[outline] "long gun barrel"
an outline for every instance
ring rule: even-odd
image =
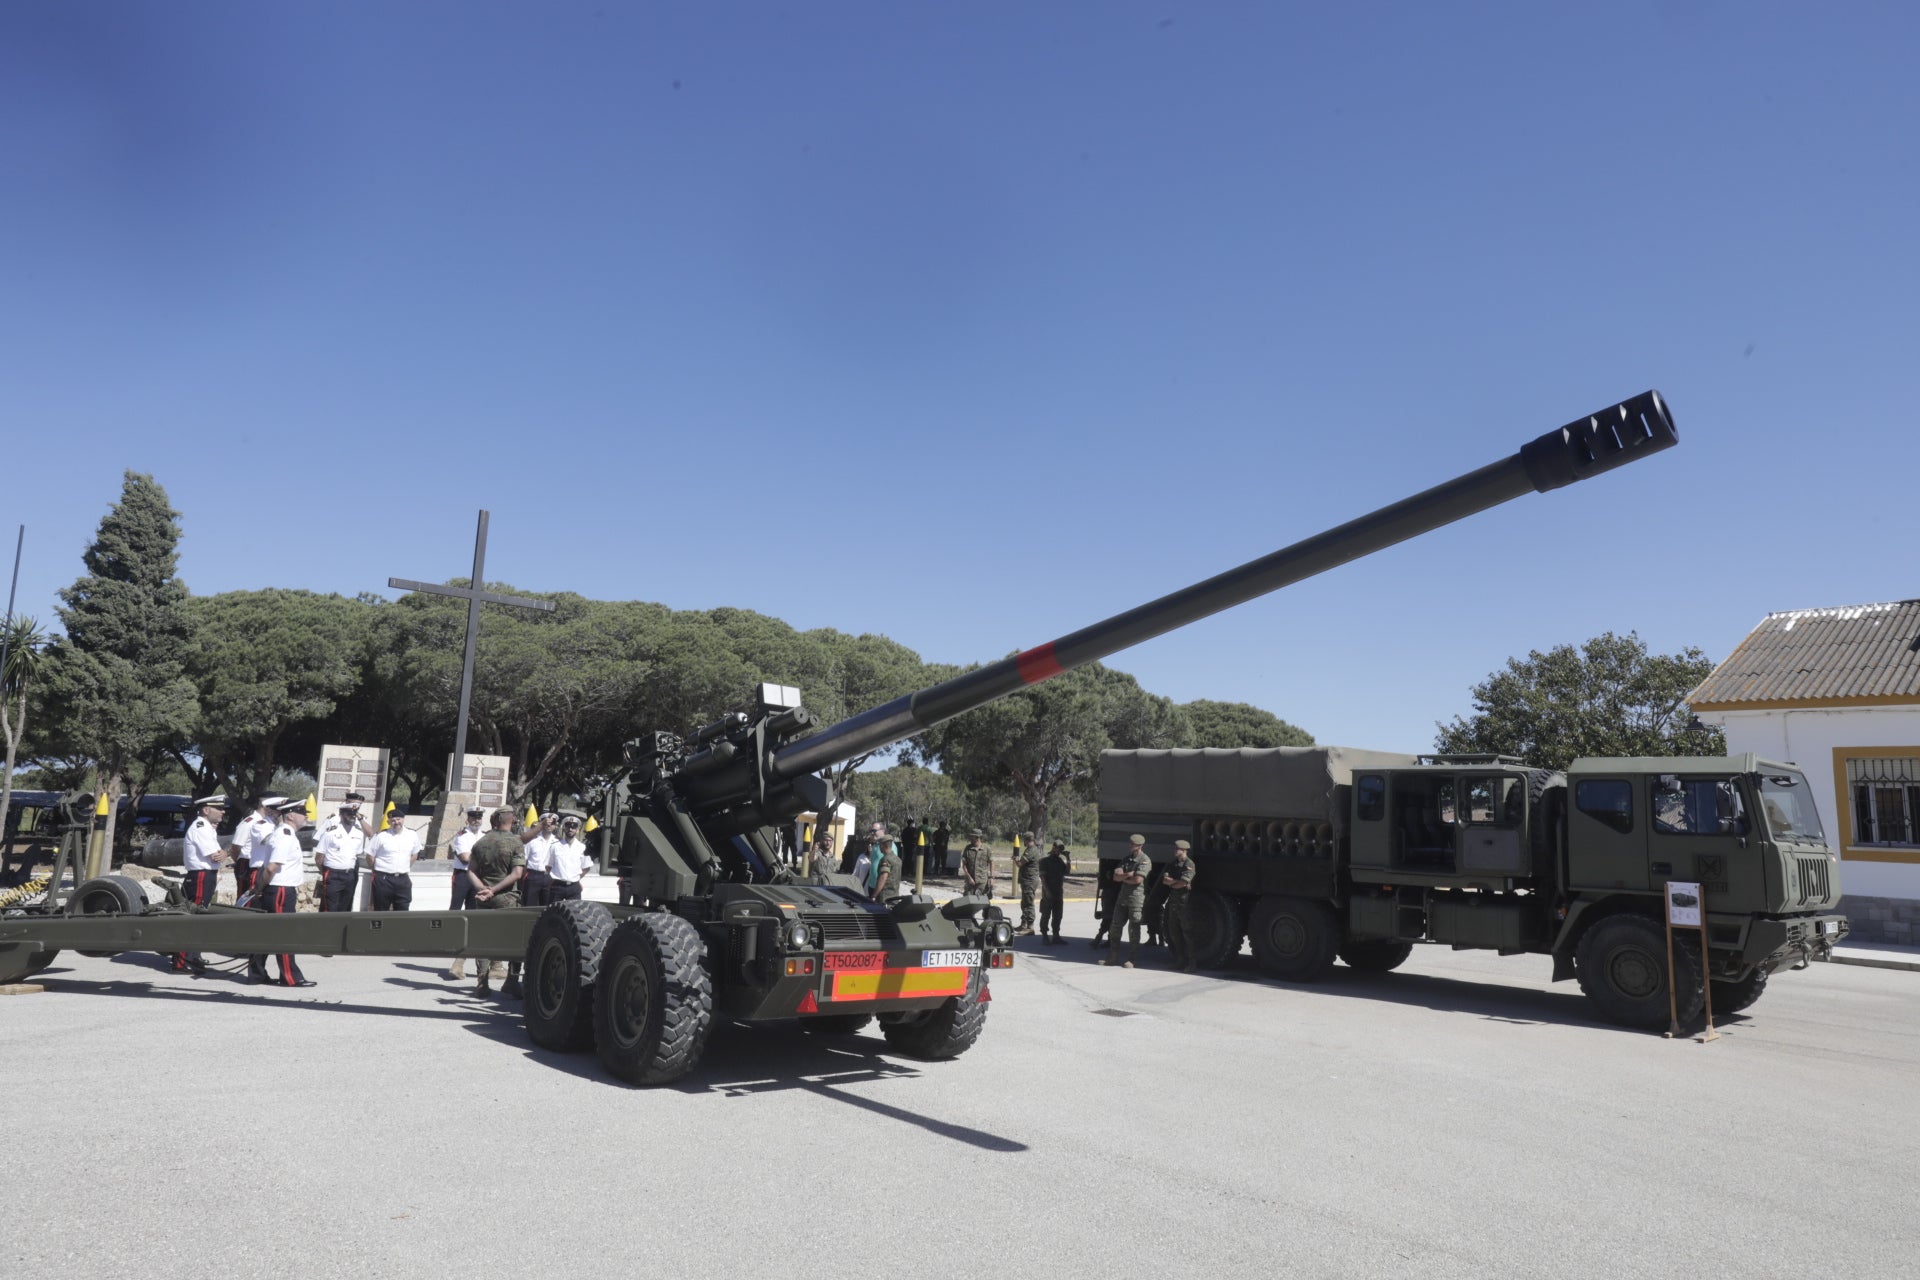
[[[1200,619],[1530,492],[1543,492],[1590,478],[1678,443],[1672,418],[1658,391],[1649,391],[1540,436],[1507,458],[1216,576],[1038,646],[874,708],[775,750],[770,771],[775,778],[792,778],[883,748],[1008,694]]]

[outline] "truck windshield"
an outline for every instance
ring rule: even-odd
[[[1769,832],[1777,839],[1825,844],[1825,839],[1819,815],[1809,788],[1802,776],[1795,774],[1761,775],[1760,784],[1762,807]]]

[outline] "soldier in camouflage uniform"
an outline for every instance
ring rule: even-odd
[[[878,861],[869,895],[872,900],[878,901],[899,896],[906,891],[902,888],[903,870],[903,861],[896,843],[890,840],[876,845],[875,856]]]
[[[1139,941],[1144,910],[1146,882],[1152,870],[1152,862],[1144,850],[1145,837],[1136,833],[1129,838],[1130,851],[1113,872],[1113,881],[1119,888],[1110,919],[1110,939],[1109,956],[1101,963],[1132,968]],[[1129,947],[1127,957],[1123,962],[1119,955],[1120,936],[1123,923],[1129,931]]]
[[[833,853],[831,838],[816,841],[808,865],[809,874],[816,882],[826,883],[828,878],[838,872],[839,860]]]
[[[478,909],[514,908],[521,905],[520,886],[525,876],[525,861],[522,843],[510,830],[517,817],[511,810],[501,809],[493,812],[490,832],[475,842],[468,854],[468,869],[463,874],[470,876],[474,886],[473,899]],[[520,998],[519,961],[507,964],[501,994],[507,998]],[[480,961],[476,965],[478,979],[476,994],[490,994],[490,976],[496,976],[501,963]]]
[[[1175,855],[1164,871],[1161,882],[1166,898],[1164,909],[1165,931],[1177,968],[1183,972],[1193,970],[1194,964],[1188,927],[1192,885],[1195,867],[1189,855],[1190,843],[1184,839],[1174,842]]]
[[[1031,936],[1035,933],[1036,911],[1036,897],[1041,885],[1040,866],[1041,855],[1032,832],[1023,833],[1021,848],[1014,852],[1013,861],[1020,890],[1021,916],[1017,935]]]
[[[975,828],[970,842],[963,851],[961,857],[961,872],[964,894],[991,897],[993,889],[994,864],[992,851],[983,844],[984,832]]]

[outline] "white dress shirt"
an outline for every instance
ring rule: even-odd
[[[421,839],[417,834],[403,827],[398,829],[389,828],[378,833],[373,839],[370,846],[376,872],[400,874],[409,873],[412,862],[422,850]]]

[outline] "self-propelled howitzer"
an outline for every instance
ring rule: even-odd
[[[775,828],[827,801],[818,770],[898,742],[975,708],[1198,619],[1522,495],[1561,487],[1672,446],[1677,434],[1659,394],[1648,392],[1540,436],[1507,458],[1185,589],[820,729],[790,690],[765,685],[755,706],[683,736],[659,731],[628,745],[628,767],[607,808],[613,854],[636,901],[631,907],[567,901],[541,910],[278,916],[170,905],[142,909],[111,876],[60,898],[67,915],[0,918],[0,983],[37,970],[57,948],[443,955],[526,959],[525,1017],[531,1038],[547,1048],[596,1050],[607,1068],[632,1083],[670,1082],[696,1065],[716,1015],[747,1021],[798,1019],[813,1031],[853,1031],[877,1018],[892,1047],[923,1058],[950,1058],[969,1048],[984,1028],[991,971],[1013,964],[1012,932],[999,909],[980,897],[939,903],[912,893],[873,899],[848,876],[798,881],[775,855]]]

